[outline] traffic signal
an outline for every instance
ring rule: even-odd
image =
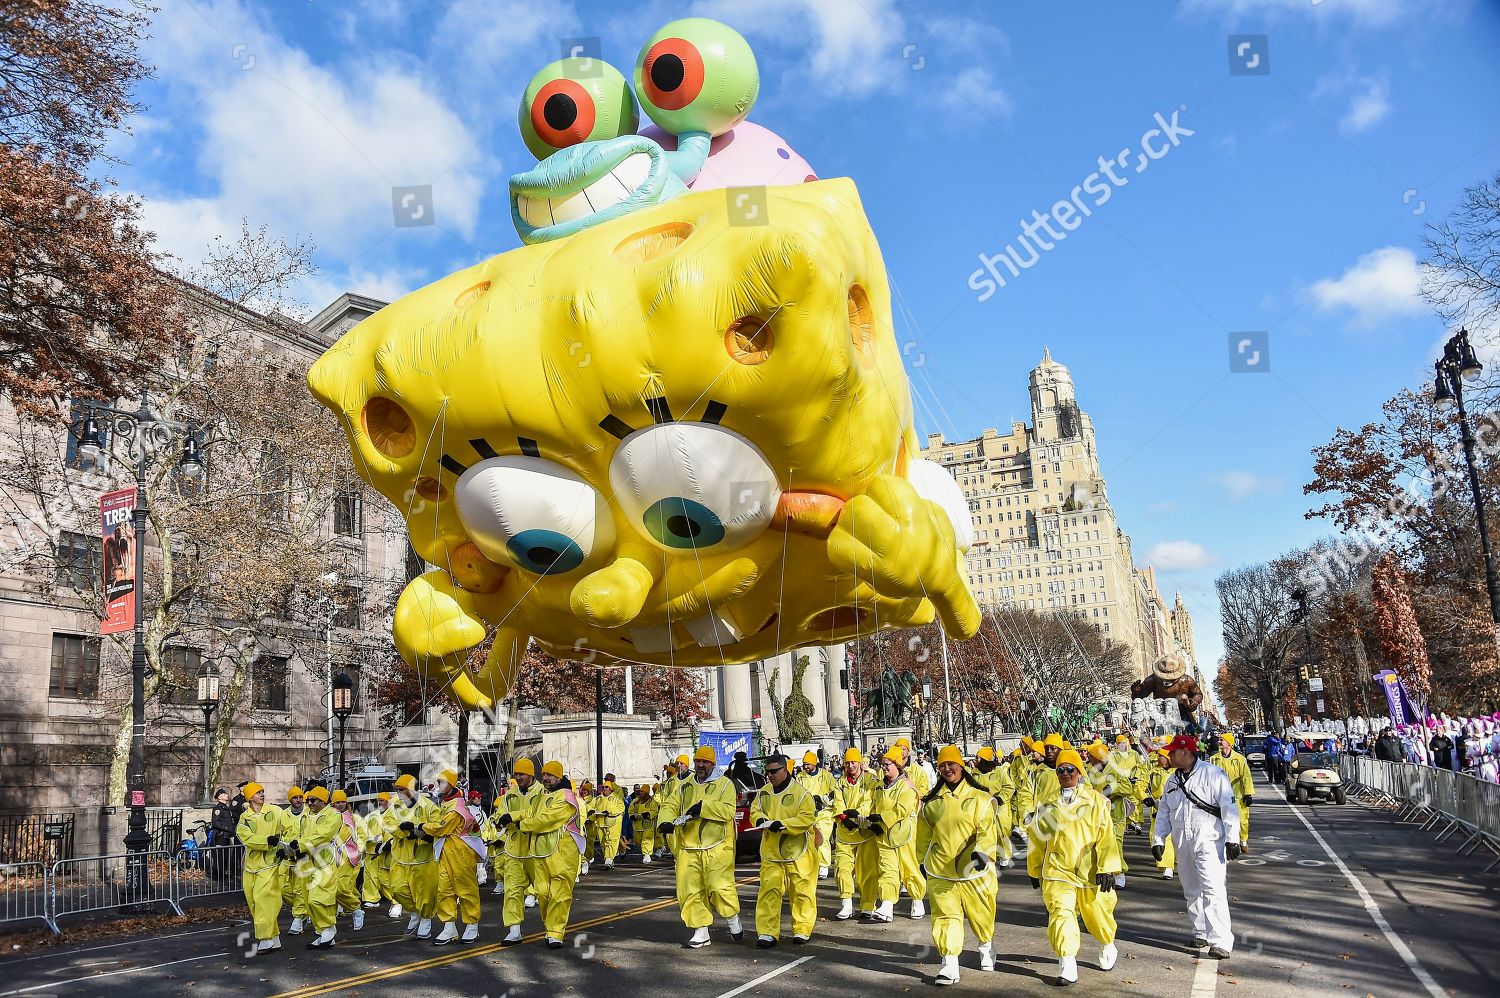
[[[1299,674],[1301,681],[1305,683],[1309,680],[1309,669],[1307,665],[1303,665],[1299,667]]]
[[[839,671],[840,688],[844,690],[849,690],[849,672],[847,668],[841,668]]]

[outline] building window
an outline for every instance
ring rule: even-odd
[[[259,710],[286,711],[289,664],[288,657],[282,656],[261,655],[253,661],[251,673],[251,689],[252,708]]]
[[[355,586],[343,586],[341,591],[333,618],[333,626],[350,629],[356,629],[360,628],[362,597],[362,590]]]
[[[350,491],[337,494],[334,500],[334,532],[340,536],[357,537],[362,533],[362,518],[361,497],[358,491]]]
[[[49,692],[50,697],[73,699],[89,699],[97,696],[101,641],[98,637],[66,634],[54,634],[52,640]]]
[[[61,532],[55,549],[56,585],[61,588],[72,588],[82,591],[88,591],[98,587],[101,581],[101,566],[102,544],[100,537],[71,532]]]
[[[197,649],[185,647],[169,647],[162,651],[162,680],[158,695],[163,702],[178,706],[193,706],[197,704],[197,684],[202,665],[201,653]]]

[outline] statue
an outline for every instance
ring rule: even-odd
[[[802,681],[810,663],[807,655],[797,655],[794,660],[791,681],[791,690],[784,701],[777,692],[779,668],[772,670],[766,681],[774,716],[781,741],[797,744],[812,742],[811,718],[814,712],[814,705],[802,691]]]
[[[1203,701],[1203,693],[1197,682],[1187,675],[1187,662],[1180,653],[1172,652],[1159,658],[1153,665],[1152,674],[1143,680],[1136,680],[1131,685],[1131,699],[1142,699],[1151,698],[1177,701],[1181,718],[1188,725],[1197,727],[1197,711]]]
[[[899,672],[888,666],[884,669],[879,684],[864,692],[862,709],[874,727],[897,727],[905,722],[911,711],[911,690],[918,680],[912,672]]]

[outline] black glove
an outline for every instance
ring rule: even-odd
[[[779,820],[774,820],[768,824],[765,830],[773,832],[782,832],[786,830],[785,824]]]
[[[840,824],[847,830],[851,832],[856,831],[859,827],[857,821],[857,813],[847,813],[839,818]]]
[[[824,797],[815,795],[814,798],[815,810],[822,810],[828,807],[829,803],[828,799]]]
[[[513,823],[514,819],[510,813],[506,812],[494,821],[497,827],[503,828]]]
[[[928,877],[928,875],[925,867],[925,863],[919,863],[919,872],[924,880]]]
[[[1241,805],[1247,808],[1252,806],[1254,802],[1253,796],[1247,796],[1241,799]]]
[[[1160,844],[1151,846],[1151,853],[1154,859],[1158,861],[1162,860],[1164,856],[1165,848],[1164,844]]]
[[[685,813],[687,817],[696,819],[701,816],[702,802],[698,801],[693,804],[687,809]]]
[[[280,837],[276,834],[272,834],[267,837],[266,843],[268,848],[276,848],[280,842]]]
[[[670,822],[662,822],[657,827],[658,833],[664,836],[670,834],[673,830],[673,824]]]
[[[1242,846],[1238,843],[1231,842],[1227,844],[1227,853],[1230,860],[1237,860],[1242,855]]]
[[[415,824],[411,821],[403,821],[398,825],[399,830],[410,835],[415,832]]]
[[[1146,808],[1154,808],[1156,805],[1156,801],[1154,797],[1148,796],[1143,799],[1143,806]]]
[[[883,825],[883,817],[877,813],[868,816],[867,819],[868,823],[872,826],[878,827]]]
[[[982,852],[978,850],[974,850],[971,854],[971,860],[974,867],[977,872],[982,872],[986,870],[990,862],[989,858]]]
[[[380,854],[387,855],[391,853],[393,844],[390,840],[382,842],[379,849]]]
[[[1030,877],[1030,882],[1033,889],[1037,889],[1039,890],[1041,882],[1039,878],[1034,877]]]
[[[302,852],[299,841],[293,841],[290,846],[291,851],[293,855],[300,855]]]
[[[1115,891],[1114,874],[1100,873],[1096,875],[1096,884],[1099,891],[1108,893]]]

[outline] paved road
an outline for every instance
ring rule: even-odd
[[[499,948],[498,901],[485,894],[481,942],[465,949],[439,948],[407,939],[378,911],[361,934],[342,929],[335,951],[315,954],[298,946],[263,957],[241,957],[243,926],[212,927],[181,936],[146,938],[0,960],[0,995],[232,994],[297,996],[402,993],[410,998],[454,994],[516,997],[564,994],[800,995],[924,989],[931,981],[930,921],[903,918],[876,928],[830,920],[838,901],[827,884],[821,891],[822,917],[810,945],[754,949],[752,929],[737,946],[717,927],[713,946],[695,952],[680,947],[686,935],[672,900],[671,867],[641,867],[633,861],[610,873],[593,872],[580,886],[567,950],[549,951],[532,934],[524,946]],[[1179,948],[1187,934],[1180,887],[1151,876],[1131,876],[1118,908],[1121,925],[1119,965],[1107,975],[1095,969],[1096,947],[1085,937],[1078,993],[1282,998],[1286,995],[1500,995],[1500,923],[1496,902],[1500,876],[1480,876],[1481,865],[1384,814],[1358,806],[1291,806],[1263,784],[1254,813],[1254,852],[1231,869],[1232,911],[1238,942],[1232,961],[1197,960]],[[970,952],[957,992],[1052,993],[1055,962],[1046,944],[1044,911],[1023,874],[1014,869],[1002,877],[997,932],[997,973],[980,973]],[[754,865],[739,869],[747,928],[755,896]],[[1151,870],[1145,839],[1129,837],[1126,855],[1139,871]]]

